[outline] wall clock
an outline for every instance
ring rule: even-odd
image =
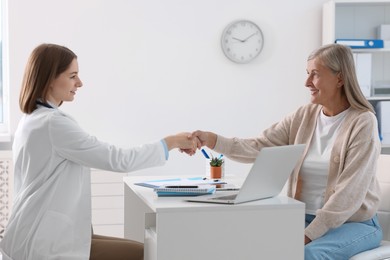
[[[221,44],[223,52],[227,58],[234,62],[239,63],[247,63],[251,61],[257,57],[262,50],[264,41],[262,32],[260,28],[253,22],[246,20],[239,20],[231,23],[225,28],[222,34],[221,40]]]

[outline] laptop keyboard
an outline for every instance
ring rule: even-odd
[[[214,200],[234,200],[237,196],[237,194],[232,194],[234,195],[220,196],[212,198]]]

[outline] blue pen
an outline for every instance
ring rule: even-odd
[[[209,155],[208,155],[204,149],[201,149],[202,152],[206,159],[210,159]]]
[[[222,155],[221,153],[218,159],[218,160],[222,158],[223,157],[223,153]]]

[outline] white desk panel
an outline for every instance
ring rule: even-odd
[[[125,222],[124,233],[125,237],[145,243],[145,259],[173,260],[178,259],[194,260],[203,259],[303,259],[304,237],[304,204],[288,197],[282,196],[235,205],[229,205],[186,202],[184,197],[157,197],[152,189],[132,184],[150,179],[158,179],[171,178],[164,176],[136,176],[124,178],[125,186]],[[240,185],[243,180],[226,177],[227,182]]]

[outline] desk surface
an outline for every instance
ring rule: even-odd
[[[227,207],[229,210],[248,209],[260,206],[264,208],[293,207],[300,205],[303,207],[303,203],[282,195],[276,197],[233,205],[218,204],[210,203],[201,203],[184,201],[189,197],[158,197],[152,188],[142,187],[144,186],[135,185],[134,183],[154,180],[175,178],[179,176],[131,176],[127,177],[124,177],[124,181],[127,186],[143,200],[145,204],[155,212],[173,211],[171,210],[180,211],[193,211],[195,207],[198,210],[227,210]],[[238,178],[233,176],[229,176],[224,179],[227,183],[231,183],[238,187],[240,187],[244,180],[244,178]],[[218,191],[215,193],[224,194],[228,194],[230,191]],[[183,178],[194,176],[181,176]],[[208,195],[202,195],[207,197]]]

